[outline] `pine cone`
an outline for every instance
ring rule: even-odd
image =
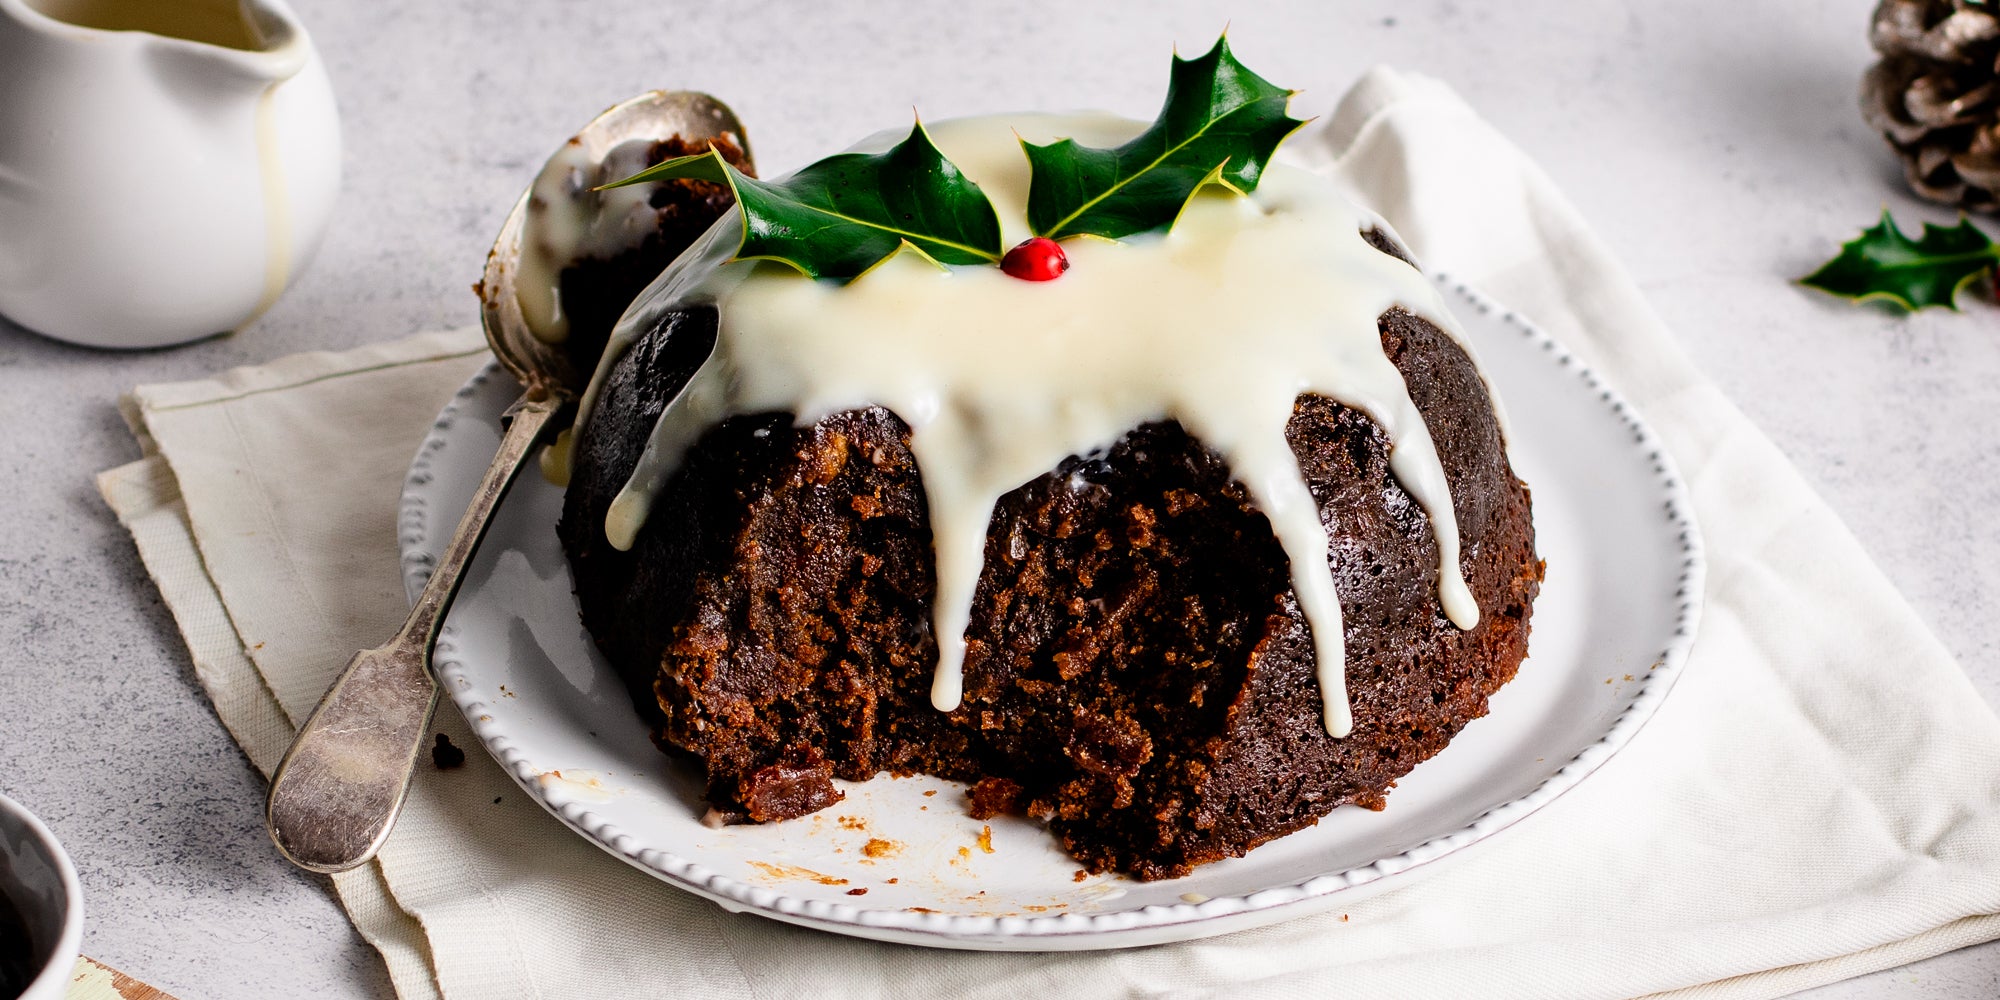
[[[1882,58],[1864,76],[1861,99],[1863,114],[1903,159],[1911,187],[1924,198],[1977,210],[2000,211],[2000,9],[2000,0],[1882,0],[1875,12],[1870,41]]]

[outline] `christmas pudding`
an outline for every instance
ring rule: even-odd
[[[1169,878],[1312,824],[1342,803],[1380,809],[1391,785],[1477,717],[1522,662],[1539,578],[1527,488],[1514,477],[1489,391],[1435,291],[1378,221],[1345,202],[1318,176],[1268,160],[1292,129],[1284,92],[1248,72],[1222,46],[1177,62],[1166,109],[1152,126],[1106,116],[1007,115],[920,126],[769,183],[740,175],[716,153],[671,160],[641,175],[728,184],[739,203],[647,289],[620,322],[577,415],[561,532],[585,626],[627,683],[661,746],[704,769],[710,818],[720,823],[785,821],[839,801],[842,781],[921,772],[966,782],[974,816],[1014,811],[1039,819],[1088,869]]]

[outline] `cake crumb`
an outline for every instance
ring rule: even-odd
[[[1077,869],[1073,876],[1073,881],[1079,883],[1083,882],[1087,879],[1089,874],[1087,870],[1083,869]]]
[[[1343,913],[1340,918],[1341,922],[1349,922],[1350,918],[1348,914]]]
[[[984,853],[991,854],[995,851],[992,841],[992,830],[990,825],[983,825],[978,838],[978,845]]]
[[[887,884],[898,884],[899,878],[892,877],[885,880]]]
[[[877,858],[891,856],[900,851],[903,845],[895,841],[878,838],[871,838],[862,849],[863,853],[870,858]]]
[[[435,742],[430,751],[434,765],[437,769],[444,770],[457,769],[466,763],[466,756],[463,750],[454,745],[446,734],[440,732],[435,735]]]
[[[1019,814],[1023,812],[1025,790],[1018,783],[1006,778],[987,776],[974,783],[967,792],[970,803],[968,811],[972,818],[983,820],[1004,814]]]
[[[866,820],[860,817],[850,816],[841,816],[837,818],[839,825],[843,828],[853,830],[867,830],[867,825]]]
[[[855,896],[865,895],[869,890],[865,887],[858,887],[847,890],[846,895]]]
[[[937,789],[931,789],[923,792],[924,797],[934,797],[937,793]]]
[[[503,697],[510,698],[517,698],[516,693],[510,690],[505,684],[499,685],[499,689]]]

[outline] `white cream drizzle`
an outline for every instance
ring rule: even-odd
[[[594,258],[607,259],[639,246],[658,228],[658,217],[649,202],[657,183],[601,190],[597,187],[645,170],[652,142],[642,139],[629,140],[611,149],[600,163],[580,140],[573,139],[551,158],[532,184],[516,281],[516,293],[526,324],[537,340],[558,344],[568,337],[569,321],[560,299],[560,273],[577,261]]]
[[[250,315],[238,326],[239,330],[258,319],[276,303],[288,284],[291,272],[292,221],[283,159],[278,141],[278,122],[276,100],[279,84],[272,84],[260,96],[255,111],[255,133],[265,218],[265,279],[263,293]]]
[[[1072,268],[1053,282],[1022,282],[991,266],[942,268],[915,253],[902,253],[849,284],[813,281],[780,264],[729,261],[741,236],[736,214],[728,215],[653,284],[624,316],[581,404],[579,423],[587,419],[610,365],[664,310],[702,303],[717,305],[722,320],[713,353],[659,419],[638,466],[606,515],[607,538],[620,550],[631,547],[654,497],[701,434],[732,415],[790,411],[801,426],[845,410],[881,404],[905,420],[928,502],[936,561],[934,705],[947,712],[960,705],[966,629],[997,499],[1073,456],[1107,448],[1140,423],[1171,418],[1224,458],[1269,521],[1288,558],[1294,593],[1312,632],[1328,733],[1345,737],[1354,725],[1345,687],[1343,630],[1325,528],[1284,432],[1299,394],[1317,393],[1369,414],[1389,435],[1393,475],[1429,515],[1441,559],[1439,595],[1446,616],[1462,629],[1475,626],[1480,612],[1459,570],[1459,539],[1448,487],[1426,426],[1379,341],[1378,316],[1398,306],[1457,332],[1433,287],[1416,269],[1369,246],[1360,233],[1374,221],[1309,172],[1274,163],[1250,198],[1215,189],[1195,197],[1168,233],[1114,242],[1082,238],[1065,243]],[[1039,143],[1068,135],[1090,145],[1115,145],[1143,126],[1107,115],[1012,115],[947,121],[928,126],[934,141],[994,201],[1008,247],[1024,238],[1029,169],[1015,136]],[[856,148],[884,148],[894,137],[876,137]]]

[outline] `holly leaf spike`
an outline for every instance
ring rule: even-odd
[[[1244,66],[1230,52],[1225,34],[1206,54],[1188,60],[1175,54],[1166,101],[1155,121],[1134,140],[1113,149],[1090,148],[1067,138],[1046,145],[1022,144],[1032,168],[1027,217],[1034,234],[1056,240],[1086,234],[1113,239],[1170,225],[1193,194],[1206,183],[1220,183],[1242,194],[1254,191],[1275,148],[1305,122],[1286,115],[1291,91],[1274,86]]]
[[[1957,310],[1956,295],[2000,263],[2000,248],[1962,215],[1958,226],[1946,227],[1925,223],[1921,237],[1913,241],[1898,228],[1886,207],[1878,224],[1842,246],[1840,253],[1809,275],[1799,280],[1802,284],[1857,301],[1883,300],[1909,312],[1935,305]]]
[[[919,122],[902,142],[883,153],[842,153],[819,161],[779,181],[765,181],[743,174],[712,150],[664,162],[607,187],[670,179],[695,179],[730,185],[743,220],[743,237],[734,259],[767,259],[783,262],[814,278],[850,280],[866,272],[906,245],[942,264],[993,264],[1002,258],[1001,233],[997,214],[984,192],[941,153]]]

